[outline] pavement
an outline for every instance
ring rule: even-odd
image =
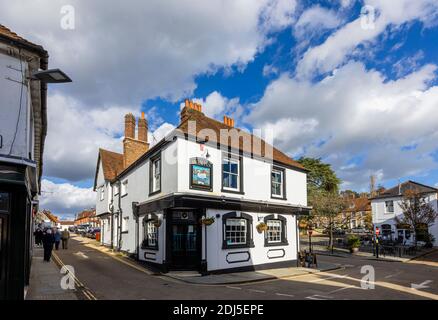
[[[438,253],[433,253],[420,259],[404,263],[397,261],[390,263],[351,255],[347,257],[318,256],[318,263],[337,265],[337,270],[314,272],[263,280],[255,282],[214,284],[202,283],[192,283],[147,270],[137,263],[123,256],[97,249],[90,239],[76,237],[71,239],[69,250],[56,253],[62,263],[74,267],[76,279],[84,288],[77,288],[78,292],[87,289],[87,299],[122,300],[126,299],[137,300],[159,300],[170,299],[193,300],[296,300],[396,300],[430,299],[438,301]]]
[[[78,300],[76,290],[66,290],[61,287],[61,280],[64,275],[60,273],[60,268],[55,263],[53,259],[49,262],[43,262],[43,249],[38,247],[33,249],[34,254],[32,259],[32,263],[29,287],[26,297],[26,300]]]

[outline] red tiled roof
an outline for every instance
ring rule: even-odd
[[[16,33],[12,31],[8,28],[3,25],[0,24],[0,37],[2,37],[25,46],[29,49],[35,51],[45,54],[43,55],[47,55],[47,51],[45,51],[43,47],[39,45],[33,43],[16,34]]]
[[[210,129],[214,131],[219,141],[214,141],[211,136],[207,138],[212,142],[220,143],[222,134],[222,129],[228,130],[231,129],[236,129],[243,139],[239,139],[239,150],[249,154],[253,154],[257,156],[269,157],[265,153],[266,147],[272,147],[272,152],[273,160],[279,163],[305,170],[305,169],[302,165],[274,147],[270,145],[263,140],[256,136],[248,133],[238,128],[234,128],[206,116],[200,111],[192,109],[186,109],[187,117],[177,128],[185,134],[188,134],[188,121],[196,121],[196,135],[198,136],[200,130],[206,129]],[[261,150],[259,150],[261,154],[258,154],[253,145],[259,145]],[[246,138],[251,143],[247,145],[244,142]]]
[[[114,152],[102,149],[99,149],[99,155],[102,163],[103,171],[104,176],[105,180],[111,180],[115,179],[118,175],[118,174],[122,172],[124,168],[123,165],[123,155],[119,153]]]

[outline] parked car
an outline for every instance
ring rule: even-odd
[[[351,233],[356,234],[365,234],[369,233],[369,230],[366,229],[362,227],[351,228]]]
[[[101,229],[100,231],[100,228],[92,228],[92,231],[91,229],[87,236],[93,239],[96,239],[96,233],[100,233]]]

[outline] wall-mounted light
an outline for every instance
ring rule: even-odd
[[[72,82],[72,81],[64,72],[59,69],[49,69],[51,70],[46,70],[34,72],[31,77],[31,79],[36,80],[38,80],[47,83],[63,83]]]

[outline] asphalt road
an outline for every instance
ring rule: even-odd
[[[246,300],[293,299],[316,300],[369,299],[433,299],[438,300],[438,252],[429,255],[423,259],[409,263],[377,261],[359,257],[346,258],[327,256],[319,256],[319,261],[334,263],[343,268],[339,270],[311,274],[276,280],[246,284],[220,285],[213,286],[188,284],[160,275],[147,273],[142,267],[134,267],[118,260],[107,254],[84,245],[73,238],[70,242],[69,250],[55,252],[63,264],[73,266],[79,284],[84,286],[78,288],[78,295],[85,299],[133,299],[137,300],[162,299],[180,299],[197,300],[204,299],[219,300],[224,299],[231,300],[248,299]],[[375,288],[363,289],[361,279],[370,272],[361,269],[366,268],[374,270],[375,280],[370,283]]]

